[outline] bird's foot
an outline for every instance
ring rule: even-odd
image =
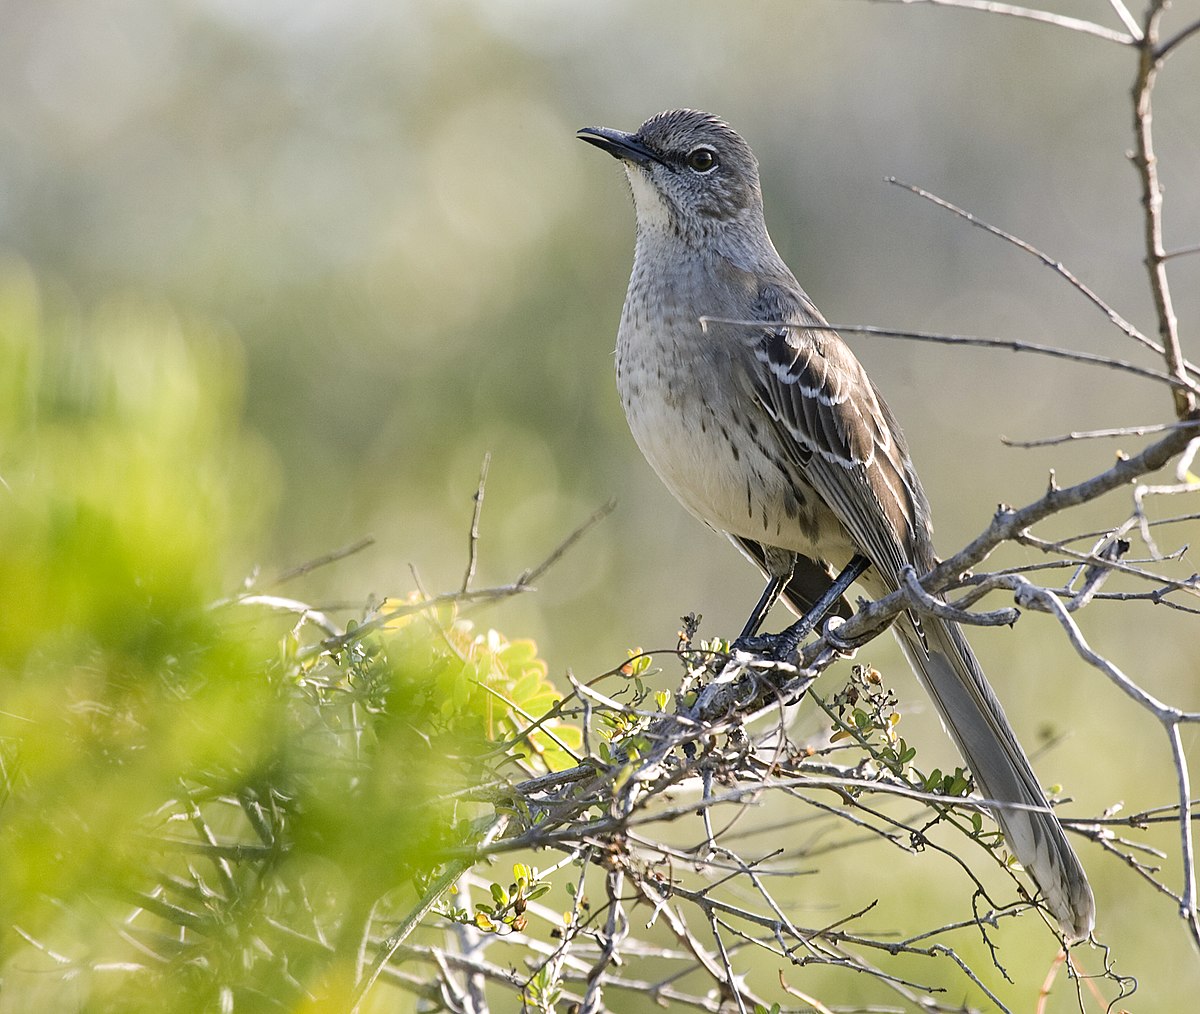
[[[731,652],[745,652],[769,661],[792,661],[801,638],[795,637],[790,628],[779,633],[739,637],[730,646]]]

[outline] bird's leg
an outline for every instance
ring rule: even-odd
[[[828,588],[806,613],[793,624],[778,634],[755,637],[744,631],[732,647],[748,650],[782,660],[790,660],[801,642],[825,617],[836,605],[849,588],[870,566],[870,561],[862,554],[855,554]],[[773,578],[751,618],[753,620],[773,583],[784,579]]]
[[[778,600],[791,577],[790,573],[785,576],[772,576],[754,608],[735,644],[739,645],[754,638],[770,610]]]

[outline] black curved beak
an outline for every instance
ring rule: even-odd
[[[635,134],[604,127],[586,127],[579,130],[576,136],[610,154],[615,158],[643,166],[653,162],[666,165],[661,158],[644,144]]]

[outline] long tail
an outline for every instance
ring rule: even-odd
[[[1070,942],[1087,938],[1094,925],[1094,900],[1084,869],[1048,803],[1030,764],[964,636],[957,626],[933,617],[922,617],[920,633],[906,616],[895,627],[903,651],[933,701],[946,728],[957,745],[984,797],[1038,809],[998,808],[995,815],[1014,854],[1039,887],[1048,908]]]

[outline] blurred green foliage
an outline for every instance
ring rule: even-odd
[[[449,606],[433,611],[402,603],[384,629],[346,635],[332,654],[321,649],[323,631],[237,598],[221,598],[243,545],[256,538],[271,507],[274,465],[264,445],[241,427],[241,356],[234,336],[131,298],[79,317],[42,298],[31,272],[13,261],[0,274],[0,338],[6,389],[0,403],[0,500],[0,756],[3,797],[0,809],[0,956],[6,1009],[163,1010],[290,1009],[305,996],[339,995],[361,942],[408,893],[413,880],[430,876],[445,848],[469,837],[470,807],[453,802],[453,790],[506,757],[540,771],[569,763],[579,733],[551,722],[524,736],[528,718],[547,712],[557,696],[533,644],[479,631]]]

